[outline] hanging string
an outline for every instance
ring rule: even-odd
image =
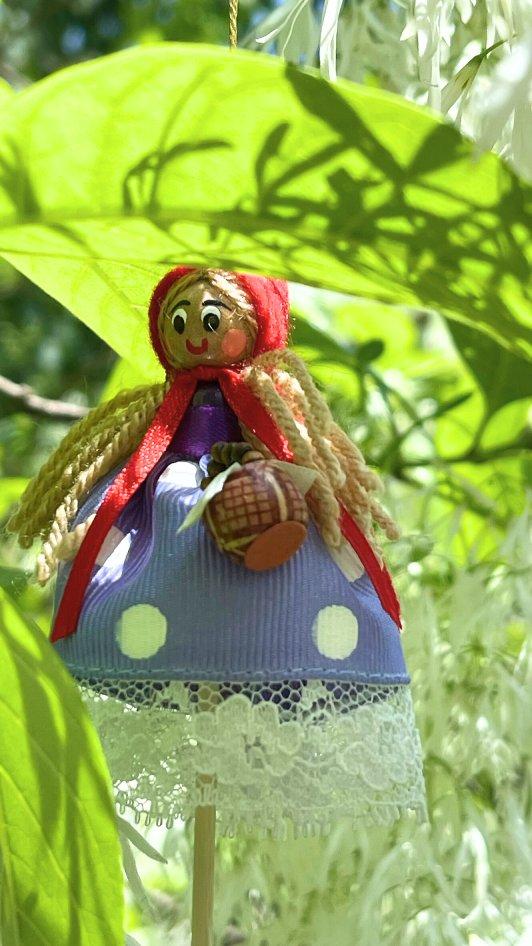
[[[237,47],[238,37],[238,0],[229,0],[229,41],[231,49],[235,49]]]

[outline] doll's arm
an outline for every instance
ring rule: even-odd
[[[207,469],[207,476],[202,480],[201,487],[204,489],[213,478],[236,462],[243,464],[265,459],[263,455],[257,451],[247,442],[225,442],[221,441],[214,444],[211,449],[211,457]]]

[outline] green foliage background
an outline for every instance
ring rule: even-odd
[[[529,309],[514,307],[520,326],[506,322],[495,305],[486,309],[483,334],[472,324],[443,320],[430,297],[402,297],[389,289],[373,302],[295,286],[293,295],[297,319],[293,341],[324,389],[337,416],[386,478],[388,504],[403,526],[404,537],[389,550],[404,605],[407,629],[404,640],[425,754],[431,825],[402,824],[392,831],[361,831],[341,824],[326,841],[221,840],[218,853],[216,932],[218,944],[246,942],[254,946],[395,946],[399,941],[418,946],[527,946],[532,940],[532,711],[529,621],[532,610],[529,514],[531,370],[527,357]],[[224,2],[104,3],[0,5],[0,71],[18,88],[79,58],[90,58],[133,44],[168,39],[224,42],[227,10]],[[0,375],[35,389],[42,396],[85,406],[144,375],[149,364],[120,360],[95,333],[3,262],[0,267]],[[140,944],[187,944],[191,832],[186,828],[150,837],[169,859],[164,868],[138,858],[157,919],[129,894],[127,929]],[[67,429],[67,423],[27,409],[22,400],[0,395],[0,522],[4,521],[22,487]],[[10,617],[1,640],[49,629],[50,596],[27,581],[33,559],[3,534],[0,547],[0,583]],[[267,5],[246,4],[241,12],[244,31]],[[520,191],[515,180],[505,221],[519,214]],[[516,267],[513,276],[516,294],[524,287],[528,271]],[[283,137],[272,139],[266,157],[275,162]],[[461,316],[468,316],[468,291],[475,296],[471,283],[464,288]],[[11,927],[4,925],[4,946],[16,946]],[[508,247],[501,243],[481,249],[504,255]],[[96,326],[87,296],[84,321]],[[11,95],[0,85],[0,110]],[[10,687],[1,675],[0,698]],[[72,933],[68,946],[86,942]],[[347,197],[337,176],[339,200]],[[32,151],[23,158],[31,168]]]
[[[113,802],[106,779],[101,747],[87,713],[82,709],[76,686],[60,660],[56,658],[40,630],[26,620],[5,591],[0,589],[0,860],[0,935],[7,946],[24,946],[31,943],[77,943],[81,946],[100,946],[121,940],[123,924],[123,894],[120,873],[120,848],[113,826]],[[36,866],[41,880],[36,883]]]

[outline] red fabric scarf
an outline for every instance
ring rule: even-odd
[[[73,563],[56,616],[51,640],[54,642],[75,632],[94,565],[105,537],[127,503],[145,480],[172,440],[191,401],[199,381],[217,381],[227,402],[242,424],[253,432],[275,457],[289,462],[293,461],[293,454],[285,438],[270,415],[243,380],[241,371],[230,368],[201,367],[178,373],[154,419],[137,449],[109,487]],[[401,627],[399,604],[388,571],[379,562],[368,541],[345,508],[341,507],[341,527],[345,537],[353,547],[372,582],[383,606],[398,626]]]

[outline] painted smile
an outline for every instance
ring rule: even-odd
[[[202,355],[207,351],[208,347],[208,341],[205,337],[199,346],[194,345],[190,340],[186,339],[186,347],[188,352],[195,355]]]

